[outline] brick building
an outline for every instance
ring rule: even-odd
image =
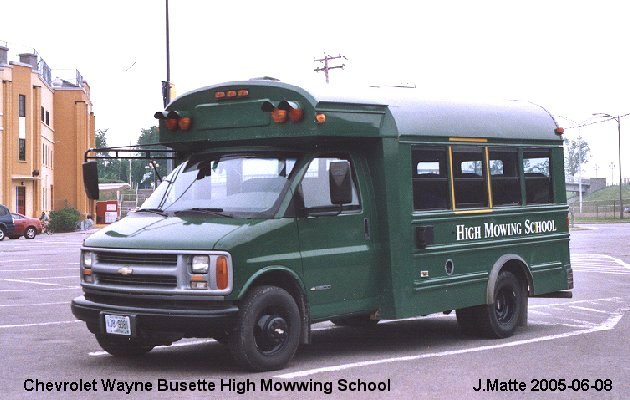
[[[5,42],[0,42],[0,201],[12,211],[36,217],[44,210],[49,211],[69,206],[74,207],[84,214],[93,212],[94,204],[85,195],[82,182],[81,167],[84,151],[90,147],[94,147],[95,135],[95,120],[90,99],[90,87],[77,70],[52,70],[35,51],[21,52],[16,61],[10,61],[9,48]]]

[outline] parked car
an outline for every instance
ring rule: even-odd
[[[42,225],[39,219],[27,217],[21,214],[17,213],[11,213],[13,220],[14,227],[12,232],[8,236],[13,239],[23,236],[27,239],[34,239],[36,235],[42,233]]]
[[[14,227],[13,219],[9,210],[6,206],[0,204],[0,242],[8,235],[12,234]]]

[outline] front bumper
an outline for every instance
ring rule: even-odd
[[[135,337],[147,339],[154,342],[172,341],[184,337],[215,337],[231,330],[235,323],[238,312],[238,307],[232,303],[217,305],[211,308],[202,309],[198,308],[166,307],[141,307],[116,304],[107,304],[86,299],[85,296],[80,296],[71,301],[72,312],[77,319],[85,321],[89,330],[96,335],[105,335],[103,314],[125,315],[132,317],[135,325],[133,335]]]

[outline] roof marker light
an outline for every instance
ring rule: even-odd
[[[283,100],[279,103],[278,108],[287,111],[288,113],[289,120],[294,123],[299,122],[303,119],[304,114],[303,110],[300,106],[300,104],[296,102]]]
[[[177,130],[180,116],[179,115],[176,111],[169,111],[166,116],[166,125],[167,129],[173,131]]]
[[[189,117],[181,117],[178,121],[178,125],[179,129],[183,131],[187,131],[190,129],[192,122],[191,118]]]
[[[271,113],[272,118],[275,123],[283,123],[287,121],[288,113],[286,110],[281,110],[283,109],[275,108]]]
[[[554,129],[554,133],[559,136],[563,135],[564,133],[564,128],[560,127],[558,127]]]

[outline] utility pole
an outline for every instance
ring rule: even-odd
[[[619,180],[619,193],[620,215],[619,213],[620,220],[624,219],[624,210],[622,189],[623,185],[622,173],[621,162],[622,157],[621,144],[621,118],[624,116],[620,115],[615,116],[605,113],[594,113],[593,116],[600,116],[611,119],[616,121],[618,126],[618,158]]]
[[[162,91],[164,107],[166,107],[170,103],[171,97],[170,67],[170,45],[169,22],[169,1],[165,0],[165,6],[166,39],[166,81],[162,81]]]
[[[323,67],[318,67],[314,69],[315,72],[319,72],[324,71],[325,75],[326,83],[329,84],[329,70],[339,68],[343,69],[346,65],[344,64],[333,66],[329,66],[329,61],[344,58],[342,59],[348,60],[344,55],[330,56],[325,53],[324,58],[318,59],[313,60],[324,64]]]
[[[166,81],[162,83],[162,91],[164,105],[165,109],[172,99],[171,98],[171,94],[172,88],[170,72],[170,42],[169,19],[169,1],[165,0],[166,34]],[[171,172],[173,168],[173,159],[167,159],[166,162],[167,175]]]

